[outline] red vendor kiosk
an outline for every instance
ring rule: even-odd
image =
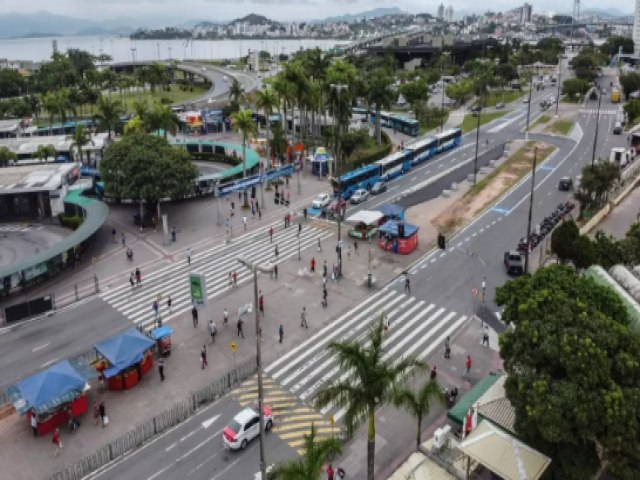
[[[381,249],[395,253],[404,254],[408,254],[414,251],[418,245],[418,227],[412,224],[404,223],[399,223],[392,221],[388,221],[379,228],[380,236],[379,245]]]

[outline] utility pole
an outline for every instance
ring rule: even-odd
[[[525,141],[528,141],[529,136],[530,116],[531,100],[532,96],[533,82],[533,73],[534,72],[530,71],[530,89],[528,98],[527,109],[526,127],[525,136]]]
[[[473,182],[475,186],[477,180],[478,166],[478,158],[479,140],[480,122],[480,118],[482,110],[482,105],[480,105],[480,111],[477,112],[476,141],[475,149],[474,164],[474,180]]]
[[[441,82],[442,86],[441,109],[441,119],[440,132],[443,132],[444,120],[444,108],[445,86],[443,78],[444,76],[444,35],[442,36],[441,53]]]
[[[336,133],[337,131],[336,152],[336,175],[338,186],[338,204],[337,202],[338,210],[337,225],[338,233],[338,245],[341,245],[341,219],[342,215],[341,208],[342,194],[340,180],[339,156],[340,154],[340,136],[341,114],[341,92],[349,87],[345,84],[331,84],[330,87],[337,92],[337,99],[338,119]],[[342,249],[338,247],[338,277],[340,277],[342,273]]]
[[[532,216],[532,212],[534,199],[535,177],[536,168],[537,160],[537,147],[534,147],[534,153],[532,170],[531,177],[531,184],[530,197],[526,237],[527,247],[525,251],[525,260],[524,271],[525,275],[529,273],[530,240],[531,232]]]
[[[595,127],[595,133],[594,137],[593,146],[591,166],[593,167],[595,160],[597,144],[598,133],[599,127],[599,123],[601,103],[602,93],[601,89],[597,86],[598,96],[598,100],[597,119]]]
[[[558,116],[559,100],[560,95],[561,75],[562,61],[564,57],[561,53],[559,56],[558,65],[558,72],[557,85],[556,106],[555,117],[557,118]]]

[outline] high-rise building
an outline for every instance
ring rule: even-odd
[[[454,10],[452,6],[450,5],[448,6],[447,6],[444,13],[444,17],[447,21],[452,22],[453,20],[454,14]]]
[[[636,0],[635,3],[634,17],[634,21],[632,35],[635,50],[635,54],[640,54],[640,0]]]
[[[439,19],[443,19],[444,17],[445,8],[443,3],[441,3],[438,8],[437,11],[437,18]]]
[[[524,3],[523,7],[522,8],[522,12],[521,23],[526,23],[531,22],[532,14],[532,5],[528,3]]]

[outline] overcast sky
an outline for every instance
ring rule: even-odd
[[[33,13],[42,10],[65,15],[96,20],[113,18],[121,16],[132,17],[150,17],[173,24],[193,19],[212,20],[228,20],[252,13],[262,14],[276,20],[293,20],[316,19],[348,13],[356,13],[378,7],[396,6],[407,12],[414,13],[426,12],[434,14],[441,0],[246,0],[50,0],[1,0],[0,13],[14,12]],[[442,0],[445,5],[451,4],[456,12],[475,12],[482,9],[504,10],[518,6],[525,0],[493,0],[489,2],[479,2],[475,0]],[[541,0],[532,2],[535,11],[550,11],[571,12],[572,0]],[[603,8],[606,3],[623,12],[632,12],[635,2],[631,0],[622,0],[613,4],[609,2],[602,3],[592,0],[583,2],[582,8]]]

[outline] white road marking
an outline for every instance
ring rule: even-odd
[[[42,349],[46,347],[51,343],[49,342],[46,343],[37,347],[33,348],[32,352],[35,352]]]
[[[221,415],[215,415],[209,419],[202,422],[202,427],[206,429],[210,427],[220,416]]]
[[[57,357],[41,365],[41,367],[46,367],[56,362],[59,358]]]

